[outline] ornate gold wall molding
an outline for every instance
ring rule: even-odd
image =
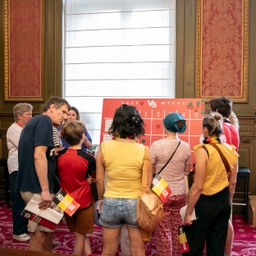
[[[44,102],[44,8],[45,0],[24,0],[20,1],[14,0],[4,0],[4,91],[5,101],[15,102],[15,101]]]
[[[248,64],[248,0],[241,0],[241,6],[238,5],[239,1],[213,0],[198,0],[197,13],[197,41],[196,64],[196,97],[208,100],[220,96],[225,96],[230,98],[234,102],[246,103],[248,100],[248,90],[247,88],[248,72],[247,68]]]

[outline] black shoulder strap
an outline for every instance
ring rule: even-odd
[[[157,174],[160,174],[162,171],[167,165],[173,157],[177,150],[181,142],[181,140],[180,140],[176,148],[169,159],[166,163]]]

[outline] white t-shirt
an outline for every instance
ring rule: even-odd
[[[9,152],[7,162],[9,174],[10,174],[15,171],[18,171],[18,145],[20,137],[20,136],[22,129],[23,128],[16,123],[14,123],[8,128],[6,136],[7,138],[7,147]]]

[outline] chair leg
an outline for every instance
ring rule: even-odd
[[[248,200],[249,188],[249,180],[247,179],[245,179],[246,188],[245,189],[245,204],[246,202],[245,209],[245,224],[247,224],[248,220],[248,206],[249,198]]]

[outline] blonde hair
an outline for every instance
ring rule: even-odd
[[[229,118],[229,119],[232,125],[233,125],[238,131],[240,127],[239,126],[239,121],[236,115],[232,110],[230,115]]]

